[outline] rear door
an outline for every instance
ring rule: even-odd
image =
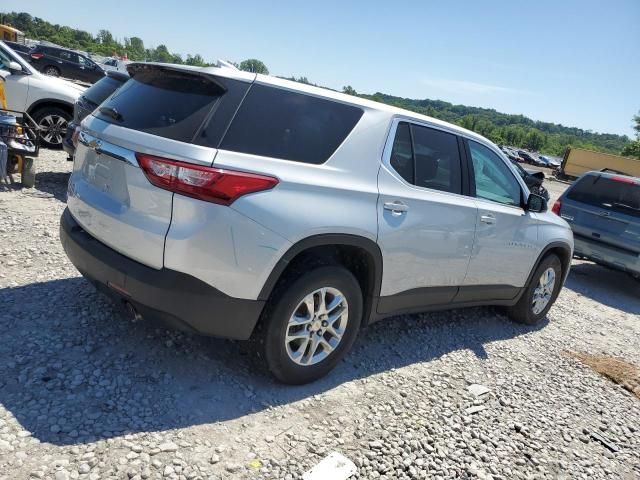
[[[463,195],[465,189],[462,156],[458,137],[448,131],[402,121],[392,127],[393,144],[387,146],[378,181],[379,190],[378,213],[379,232],[378,241],[383,253],[383,282],[379,309],[381,313],[423,307],[428,305],[449,303],[453,299],[467,272],[476,226],[477,209],[473,198]]]
[[[561,216],[569,222],[576,236],[629,250],[634,253],[640,253],[640,183],[628,177],[593,174],[589,174],[582,177],[569,189],[562,202]]]
[[[130,79],[96,111],[83,122],[68,191],[68,207],[77,222],[95,238],[121,253],[150,267],[159,268],[163,267],[164,240],[171,221],[173,193],[153,186],[145,176],[136,159],[136,152],[197,164],[210,165],[216,153],[217,144],[250,83],[187,72],[164,67],[141,67]]]
[[[64,50],[57,50],[57,54],[58,64],[60,68],[62,76],[67,78],[76,79],[82,79],[79,68],[78,57],[76,53]]]

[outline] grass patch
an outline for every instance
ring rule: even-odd
[[[640,399],[640,368],[622,359],[604,355],[597,355],[581,352],[567,352],[568,356],[575,358],[592,369],[615,383],[620,385],[632,393]]]

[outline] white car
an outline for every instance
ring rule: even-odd
[[[41,128],[43,146],[56,148],[61,147],[68,122],[73,117],[73,105],[86,87],[64,80],[44,75],[36,70],[9,47],[4,42],[0,41],[0,69],[10,72],[5,81],[5,92],[9,109],[27,112]]]
[[[131,63],[131,61],[125,60],[120,60],[116,58],[108,58],[103,62],[99,65],[106,71],[114,70],[122,72],[127,73],[127,65]]]

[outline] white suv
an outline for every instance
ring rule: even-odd
[[[73,105],[85,88],[81,86],[68,81],[44,75],[36,70],[27,62],[4,43],[0,41],[0,68],[11,73],[5,80],[5,86],[7,101],[9,109],[28,113],[40,127],[43,146],[55,148],[61,147],[68,121],[73,117]]]
[[[191,331],[238,339],[254,339],[272,373],[283,382],[305,383],[326,374],[351,347],[361,327],[397,313],[480,305],[502,305],[516,321],[537,324],[551,307],[569,271],[573,247],[572,233],[565,221],[547,211],[544,198],[530,194],[521,179],[495,145],[470,131],[427,117],[355,97],[270,77],[220,68],[195,68],[156,64],[130,64],[132,79],[83,122],[68,190],[68,207],[61,219],[61,239],[68,256],[84,276],[138,316],[158,318]]]

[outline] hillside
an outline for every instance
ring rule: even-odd
[[[344,92],[400,107],[457,124],[486,136],[495,142],[529,149],[555,155],[562,155],[568,145],[611,153],[619,154],[630,141],[629,137],[615,134],[596,133],[578,128],[547,122],[535,121],[525,116],[501,113],[493,109],[455,105],[441,100],[401,98],[378,92],[374,94],[358,94],[352,87],[345,87]],[[200,54],[188,54],[183,59],[182,55],[170,52],[164,44],[153,48],[146,48],[142,39],[138,37],[125,37],[122,41],[116,40],[108,30],[101,30],[95,36],[85,31],[51,23],[27,13],[0,13],[0,23],[10,24],[24,32],[28,38],[49,41],[67,47],[103,55],[126,55],[133,60],[143,60],[194,65],[208,65]],[[262,73],[269,73],[265,65],[258,60],[250,59],[240,64],[241,68]],[[304,83],[312,83],[305,77],[289,78]],[[255,65],[264,70],[254,70]]]

